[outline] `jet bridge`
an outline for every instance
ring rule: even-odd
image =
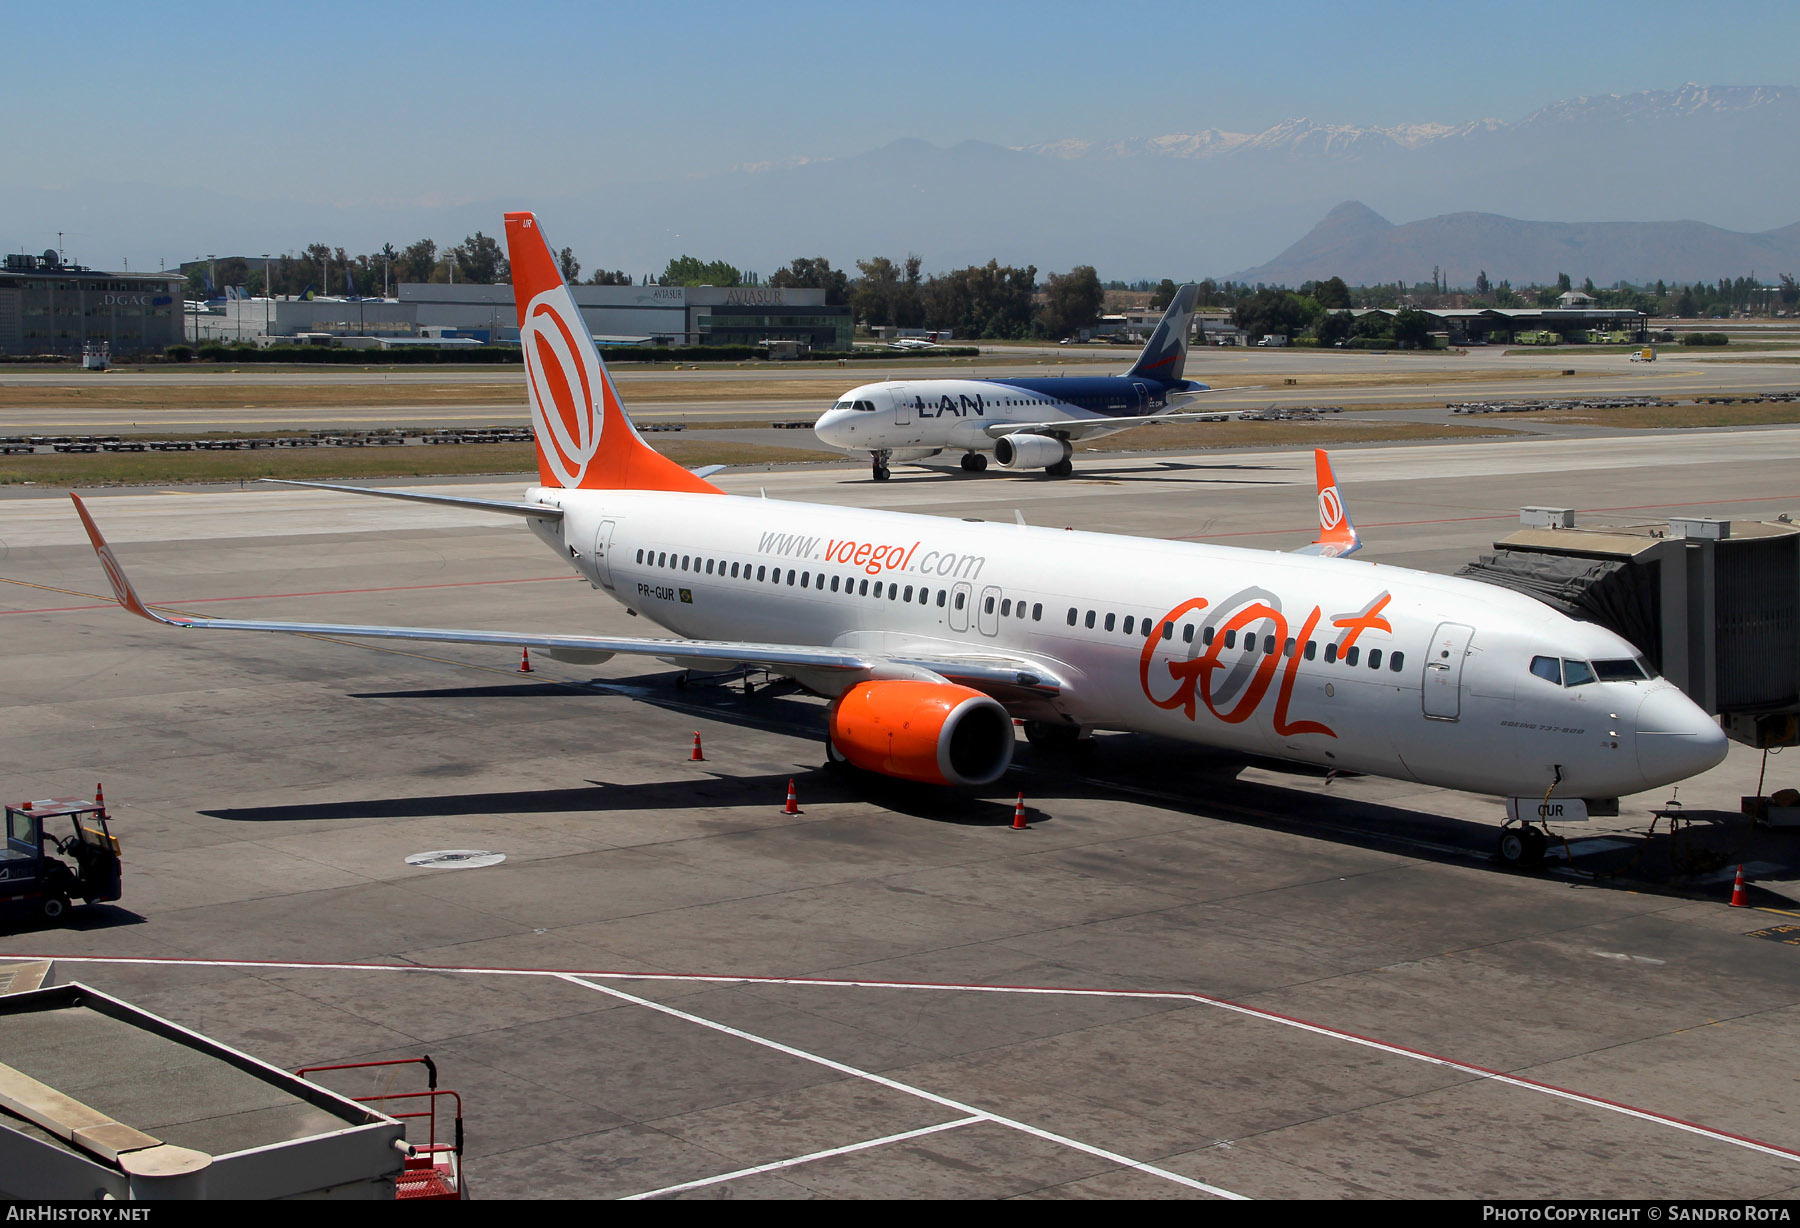
[[[1800,527],[1788,522],[1737,522],[1707,518],[1672,518],[1665,524],[1577,529],[1572,509],[1523,508],[1520,529],[1457,574],[1525,593],[1567,614],[1608,627],[1635,644],[1656,667],[1708,713],[1718,716],[1730,737],[1758,749],[1800,744]]]

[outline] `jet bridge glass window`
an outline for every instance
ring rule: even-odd
[[[1563,659],[1564,685],[1570,687],[1584,685],[1597,681],[1593,670],[1587,661]]]
[[[1610,660],[1595,660],[1592,664],[1599,681],[1642,681],[1647,676],[1636,659],[1612,659]]]

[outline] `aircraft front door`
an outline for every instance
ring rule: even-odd
[[[904,389],[893,389],[889,394],[893,399],[895,411],[894,422],[900,426],[910,425],[912,418],[912,407],[905,394]]]
[[[593,553],[596,576],[600,585],[610,591],[614,586],[610,571],[610,556],[612,545],[612,538],[617,523],[612,520],[606,520],[601,522],[597,530]]]
[[[1428,718],[1451,721],[1459,720],[1461,682],[1464,664],[1475,628],[1461,624],[1447,622],[1439,625],[1434,634],[1423,672],[1422,691],[1423,713]]]
[[[966,632],[970,626],[969,606],[972,591],[970,583],[960,582],[954,586],[951,592],[949,615],[949,626],[952,631]]]

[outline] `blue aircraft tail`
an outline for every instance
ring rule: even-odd
[[[1198,293],[1198,286],[1189,282],[1178,289],[1135,365],[1128,373],[1127,377],[1146,377],[1166,382],[1182,381],[1188,346],[1188,338]]]

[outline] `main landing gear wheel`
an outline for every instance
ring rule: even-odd
[[[961,466],[963,470],[973,473],[984,472],[988,465],[988,459],[984,454],[971,452],[964,455],[961,459]]]
[[[1091,747],[1091,743],[1083,743],[1080,739],[1080,729],[1076,726],[1029,720],[1024,723],[1024,731],[1028,741],[1033,747],[1050,753],[1061,754]]]
[[[1048,476],[1057,477],[1065,477],[1071,475],[1073,471],[1072,461],[1067,458],[1046,467],[1045,471]]]
[[[1528,824],[1502,827],[1497,848],[1497,852],[1501,862],[1511,868],[1533,868],[1543,864],[1548,848],[1548,836],[1543,830]]]

